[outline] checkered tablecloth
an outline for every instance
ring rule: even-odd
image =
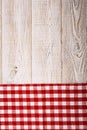
[[[87,130],[87,85],[63,85],[58,84],[51,85],[53,84],[41,85],[40,84],[34,85],[36,84],[33,84],[29,85],[4,85],[0,86],[0,130]]]

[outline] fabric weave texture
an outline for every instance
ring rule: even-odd
[[[34,85],[33,84],[29,85],[24,84],[22,85],[5,85],[0,86],[0,130],[87,130],[87,85],[79,85],[81,84],[75,85],[64,85],[58,84],[60,85],[55,84],[51,85],[50,84],[42,85],[38,84]]]

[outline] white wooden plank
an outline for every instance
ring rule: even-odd
[[[61,82],[61,25],[60,4],[60,0],[32,0],[32,82],[35,83],[57,83]]]
[[[62,83],[87,83],[87,49],[86,32],[86,4],[87,0],[62,0]]]
[[[0,83],[2,83],[2,0],[0,0]]]
[[[3,0],[2,3],[2,53],[2,82],[5,83],[31,83],[31,43],[32,33],[31,29],[32,25],[31,21],[32,15],[32,10],[31,12],[32,5],[31,0]]]

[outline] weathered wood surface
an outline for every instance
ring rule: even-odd
[[[57,82],[61,82],[61,34],[60,30],[61,26],[61,20],[60,22],[61,17],[60,12],[60,1],[58,0],[32,0],[32,82],[36,82],[37,83],[39,82],[44,83],[48,83],[53,82],[53,83]]]
[[[86,6],[87,0],[62,0],[62,82],[82,82],[87,82],[87,49],[86,32]]]
[[[0,0],[0,83],[2,83],[2,46],[1,48],[2,44],[2,1]]]
[[[87,83],[87,0],[0,0],[0,83]]]
[[[31,46],[31,37],[32,33],[31,28],[32,23],[31,22],[31,17],[32,13],[31,6],[31,0],[3,0],[2,3],[2,82],[5,83],[26,83],[31,82]]]

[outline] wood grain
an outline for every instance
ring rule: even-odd
[[[87,0],[0,0],[0,83],[87,83]]]
[[[87,0],[62,0],[62,82],[67,83],[77,83],[75,82],[83,83],[81,82],[87,83],[87,49],[86,32],[86,4]]]
[[[2,83],[2,1],[0,0],[0,83]]]
[[[54,83],[61,82],[61,23],[60,18],[61,20],[60,11],[60,0],[32,0],[32,82],[35,83]]]
[[[26,83],[31,82],[31,40],[32,36],[31,25],[32,25],[31,20],[32,11],[31,9],[32,5],[31,4],[31,0],[3,0],[2,3],[2,53],[2,82],[5,83]]]

